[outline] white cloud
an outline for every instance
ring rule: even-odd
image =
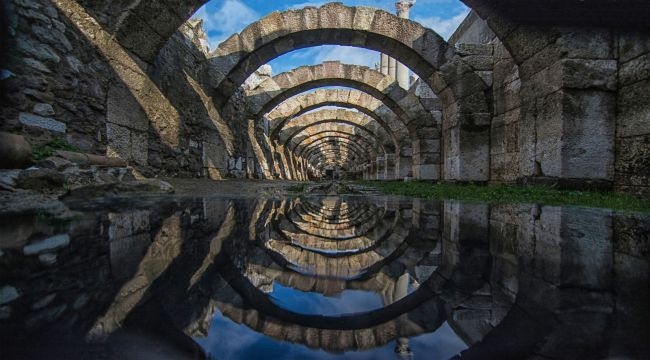
[[[367,66],[374,69],[374,65],[379,62],[380,55],[376,51],[360,48],[346,46],[324,45],[297,50],[289,53],[274,60],[270,64],[272,65],[274,74],[292,70],[292,69],[302,65],[316,65],[328,60],[339,61],[346,64],[354,64],[363,66]]]
[[[238,33],[248,25],[258,20],[260,16],[254,9],[246,5],[241,0],[226,0],[220,8],[214,12],[210,12],[207,6],[202,7],[192,18],[202,18],[204,22],[204,28],[208,35],[211,49],[215,49],[218,45],[234,33]]]
[[[378,52],[362,48],[343,46],[329,46],[320,48],[315,57],[315,62],[318,63],[329,60],[335,60],[347,64],[354,64],[371,67],[374,67],[374,64],[378,62],[380,56]]]
[[[305,2],[297,4],[292,5],[287,8],[289,9],[301,9],[305,7],[320,7],[329,1],[315,1],[313,2]]]
[[[450,37],[460,24],[470,12],[470,8],[465,8],[461,13],[457,15],[447,19],[436,16],[428,17],[415,17],[414,20],[427,27],[430,28],[436,32],[446,40]]]

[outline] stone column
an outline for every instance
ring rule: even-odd
[[[412,156],[403,154],[401,154],[397,159],[397,173],[396,178],[401,180],[408,176],[413,177],[412,169],[413,165],[413,161]]]
[[[385,163],[386,163],[385,167],[386,171],[385,179],[388,180],[395,180],[397,175],[396,170],[396,154],[386,154],[386,159]]]
[[[394,78],[395,78],[400,86],[401,87],[408,90],[410,86],[409,75],[409,69],[403,64],[399,62],[396,62],[396,66]],[[409,19],[411,6],[412,7],[416,1],[412,0],[401,0],[396,3],[395,4],[398,18]]]
[[[381,53],[380,60],[380,72],[383,74],[387,75],[388,73],[388,68],[389,58],[387,54]]]
[[[396,73],[396,61],[394,58],[390,57],[388,59],[388,75],[395,79]]]
[[[420,139],[417,138],[412,141],[413,149],[412,148],[413,156],[412,160],[413,164],[413,178],[423,180],[440,180],[440,174],[441,149],[440,138],[440,131],[432,127],[430,128],[421,128],[418,130]]]
[[[377,157],[376,166],[376,179],[379,180],[385,180],[386,178],[386,157],[384,156],[379,156]]]

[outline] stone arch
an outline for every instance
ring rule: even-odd
[[[355,148],[359,148],[363,150],[365,155],[366,160],[370,160],[371,157],[377,155],[377,150],[367,144],[363,143],[356,137],[338,133],[330,133],[328,134],[324,134],[318,137],[313,139],[310,143],[305,145],[301,150],[299,156],[305,157],[309,152],[311,148],[318,145],[323,142],[332,141],[330,140],[338,139],[345,140],[345,143],[352,144],[351,146]],[[359,162],[363,159],[358,159]]]
[[[215,91],[215,102],[219,105],[225,104],[249,75],[262,65],[274,58],[300,48],[328,44],[356,46],[379,51],[396,59],[411,69],[435,92],[441,97],[446,126],[443,130],[443,143],[420,150],[413,149],[425,158],[438,159],[437,163],[427,164],[431,168],[423,178],[438,179],[442,178],[465,181],[487,181],[489,177],[489,154],[490,94],[488,85],[439,35],[417,23],[397,17],[382,10],[360,7],[347,7],[339,3],[332,3],[318,8],[308,7],[304,9],[273,13],[232,36],[219,46],[210,61],[212,68],[210,81]],[[441,159],[445,166],[440,169]]]
[[[292,142],[295,136],[305,131],[309,131],[310,128],[317,128],[320,126],[337,123],[355,127],[375,139],[375,142],[385,153],[387,145],[394,149],[394,143],[390,137],[388,132],[373,120],[358,113],[352,113],[353,116],[349,117],[349,120],[329,119],[329,116],[324,116],[324,120],[319,120],[320,117],[301,119],[293,119],[299,122],[292,127],[285,130],[285,133],[281,140],[274,148],[277,155],[276,163],[281,164],[286,169],[289,163],[287,159],[293,152],[288,147]],[[277,168],[276,171],[282,173],[281,169]],[[285,176],[288,176],[286,172],[284,170]]]
[[[175,31],[195,13],[195,12],[209,0],[184,0],[180,1],[152,0],[147,1],[135,0],[102,1],[92,0],[82,0],[78,1],[101,25],[107,32],[116,38],[120,45],[136,54],[143,60],[151,63],[160,50],[166,43]]]
[[[347,124],[358,127],[363,127],[376,134],[378,139],[382,140],[384,146],[390,145],[390,147],[398,147],[401,145],[396,140],[390,129],[382,126],[374,119],[362,113],[337,109],[325,109],[305,114],[299,117],[293,118],[287,121],[280,127],[274,131],[274,140],[279,144],[286,144],[299,133],[312,126],[327,123],[338,123]]]
[[[371,150],[357,143],[350,139],[343,136],[328,136],[316,140],[307,147],[306,147],[302,157],[309,161],[320,154],[324,155],[328,151],[335,151],[335,155],[339,155],[341,160],[349,161],[350,165],[354,165],[352,161],[357,162],[370,159],[372,155]],[[345,156],[350,154],[354,155],[356,159],[345,158]]]
[[[302,109],[293,112],[298,105],[302,108],[315,107],[318,103],[331,105],[336,104],[348,104],[353,105],[358,109],[367,108],[372,105],[374,111],[380,108],[376,101],[384,104],[390,111],[382,111],[383,114],[391,116],[386,120],[400,122],[407,127],[413,137],[420,123],[430,126],[436,125],[430,109],[426,109],[417,99],[410,97],[408,92],[397,85],[390,76],[364,66],[345,64],[335,61],[327,61],[313,66],[302,66],[291,71],[279,74],[263,82],[257,87],[247,92],[247,101],[252,118],[259,117],[265,114],[267,119],[284,118],[293,115],[297,117]],[[300,94],[326,86],[340,86],[352,89],[357,91],[339,89],[335,90],[318,90],[314,93]]]
[[[309,144],[318,139],[325,136],[337,135],[344,136],[365,145],[367,147],[373,149],[375,154],[384,153],[384,149],[378,145],[374,139],[369,139],[359,134],[354,131],[347,131],[344,129],[328,129],[315,133],[309,137],[305,137],[298,142],[290,151],[294,152],[295,154],[300,155]]]
[[[360,112],[348,111],[340,109],[335,110],[331,109],[324,109],[301,115],[297,117],[284,120],[284,124],[290,124],[295,121],[307,123],[310,126],[300,126],[295,130],[292,128],[288,130],[280,131],[279,126],[275,128],[272,134],[272,138],[280,138],[283,144],[289,144],[293,141],[294,137],[298,136],[304,132],[316,131],[316,129],[312,130],[312,125],[336,124],[337,123],[346,124],[360,128],[372,128],[377,129],[369,133],[376,133],[380,136],[374,136],[379,140],[378,142],[384,149],[384,154],[389,153],[394,157],[398,157],[402,165],[396,169],[401,171],[402,174],[394,175],[401,179],[410,169],[412,162],[410,158],[411,146],[410,140],[404,132],[399,139],[394,139],[395,133],[390,129],[383,127],[377,127],[383,123],[382,119],[373,112]],[[372,119],[375,125],[369,125],[363,122],[359,122],[360,118]],[[286,137],[281,137],[283,133],[288,134]],[[384,130],[379,133],[378,130]],[[383,132],[385,135],[381,136]]]
[[[363,7],[348,7],[338,3],[329,3],[319,8],[307,7],[303,9],[272,13],[257,22],[250,25],[239,34],[235,34],[219,45],[211,61],[215,69],[213,81],[218,93],[227,100],[234,90],[239,87],[252,71],[272,59],[293,50],[316,45],[340,45],[357,46],[386,53],[406,65],[423,79],[427,79],[447,61],[449,45],[435,32],[415,22],[401,18],[382,10]]]
[[[369,127],[377,129],[380,127],[371,125],[377,121],[364,114],[357,112],[341,110],[326,109],[304,114],[299,117],[288,120],[281,131],[275,136],[278,144],[288,144],[293,135],[297,134],[309,127],[313,124],[325,120],[331,122],[340,122],[354,124],[361,127]],[[382,167],[384,176],[390,179],[404,177],[411,169],[411,165],[410,158],[406,157],[396,156],[401,153],[403,145],[394,140],[392,143],[383,142],[388,154],[381,160],[386,164]],[[390,130],[386,131],[389,136],[394,137],[394,133]]]

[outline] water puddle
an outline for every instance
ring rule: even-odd
[[[73,205],[76,215],[62,220],[38,214],[4,217],[0,223],[0,331],[4,357],[10,359],[333,359],[436,359],[463,358],[648,358],[650,351],[645,335],[650,328],[649,252],[650,217],[620,214],[611,211],[518,204],[486,205],[373,196],[335,196],[323,194],[278,199],[206,198],[166,198]]]

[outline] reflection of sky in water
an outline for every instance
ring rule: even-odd
[[[211,359],[290,359],[300,360],[311,359],[331,359],[335,358],[359,360],[389,359],[394,360],[401,359],[394,352],[395,341],[379,348],[363,351],[335,354],[320,350],[310,349],[303,345],[277,341],[253,330],[242,324],[237,324],[217,311],[216,312],[207,338],[195,338],[198,344],[209,354]],[[413,359],[449,359],[468,347],[453,331],[446,322],[434,332],[410,338],[410,347],[413,352]]]
[[[326,296],[320,293],[314,292],[305,292],[274,282],[272,292],[268,294],[272,302],[281,307],[297,313],[323,315],[328,316],[359,313],[381,308],[383,307],[382,299],[379,295],[371,291],[355,290],[343,290],[342,292],[332,296]]]

